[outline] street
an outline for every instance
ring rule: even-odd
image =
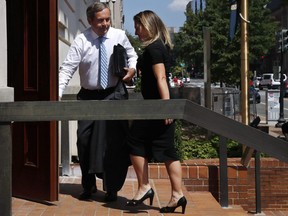
[[[261,103],[257,104],[256,103],[256,107],[257,115],[261,117],[265,117],[266,119],[266,112],[267,108],[266,103],[266,92],[268,91],[263,90],[259,90],[259,94],[261,95]],[[287,119],[288,117],[288,99],[287,97],[285,98],[284,96],[284,107],[283,105],[284,118]]]
[[[265,90],[259,90],[259,93],[261,97],[261,103],[257,104],[256,103],[256,107],[253,107],[250,103],[250,108],[251,112],[257,115],[262,119],[260,120],[266,120],[266,111],[268,108],[266,105],[266,94],[267,90],[263,89]],[[184,86],[189,87],[198,87],[202,88],[204,87],[204,83],[203,79],[191,79],[190,83],[184,83]],[[288,97],[284,98],[284,110],[283,108],[284,115],[284,119],[288,119]],[[212,84],[211,87],[219,87],[219,86]],[[277,118],[278,120],[278,115]]]

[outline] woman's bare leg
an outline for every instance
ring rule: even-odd
[[[149,183],[148,172],[148,162],[146,158],[140,156],[130,155],[130,158],[136,174],[138,182],[138,190],[133,199],[138,200],[142,198],[145,194],[151,187]]]
[[[174,205],[175,207],[179,199],[183,196],[182,185],[182,170],[180,161],[166,161],[165,163],[166,169],[168,173],[170,179],[171,187],[171,198],[167,206],[173,207]]]

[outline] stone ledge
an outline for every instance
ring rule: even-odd
[[[193,160],[187,160],[182,163],[182,176],[183,180],[188,179],[208,179],[218,174],[219,163],[219,159],[197,159]],[[228,178],[247,178],[247,173],[246,175],[247,170],[240,162],[241,158],[232,158],[228,160]],[[152,179],[169,179],[164,163],[149,163],[149,177]],[[130,166],[127,174],[127,178],[136,178],[134,170],[132,166]]]
[[[0,102],[13,102],[14,100],[14,88],[8,87],[0,87]]]

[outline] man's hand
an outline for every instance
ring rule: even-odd
[[[122,80],[125,82],[129,83],[132,79],[134,76],[136,72],[134,68],[124,68],[124,69],[126,73],[126,74],[123,78]]]

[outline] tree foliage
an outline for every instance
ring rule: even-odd
[[[131,44],[134,48],[138,56],[142,54],[141,53],[143,52],[141,45],[141,42],[138,37],[132,35],[128,32],[126,32],[126,34]]]
[[[177,57],[176,63],[177,62],[185,61],[186,65],[194,64],[194,70],[203,72],[203,27],[209,28],[211,37],[211,72],[212,82],[222,82],[228,84],[239,84],[241,77],[241,52],[240,17],[238,17],[238,27],[235,36],[231,42],[229,39],[230,7],[229,1],[225,0],[206,0],[206,6],[203,11],[191,12],[186,13],[187,19],[183,26],[175,37],[175,46],[174,50]],[[264,7],[270,0],[251,0],[249,3],[248,18],[250,22],[248,26],[249,60],[250,64],[260,59],[262,55],[267,55],[275,45],[275,33],[277,30],[277,24],[273,18],[269,15],[270,11]],[[238,4],[238,9],[241,7]]]

